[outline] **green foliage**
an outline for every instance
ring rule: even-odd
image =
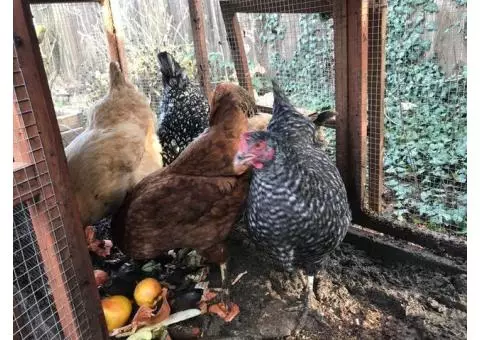
[[[434,24],[427,21],[427,14],[437,12],[438,8],[434,0],[394,0],[389,2],[386,70],[387,78],[385,103],[386,109],[385,132],[385,175],[386,185],[395,192],[394,214],[400,219],[408,218],[412,222],[427,224],[432,227],[451,225],[462,228],[466,225],[466,67],[456,74],[449,77],[442,71],[435,57],[426,57],[432,43],[424,37],[424,33],[435,30]]]
[[[235,68],[233,62],[225,60],[225,56],[219,52],[210,52],[208,56],[209,65],[210,71],[210,79],[212,83],[216,83],[225,81],[230,82],[236,81],[236,75]]]
[[[331,108],[334,104],[334,96],[332,88],[333,70],[333,21],[319,14],[311,14],[301,15],[299,21],[300,31],[293,56],[287,60],[283,58],[280,52],[275,47],[276,42],[285,39],[286,27],[281,22],[279,14],[261,14],[258,18],[263,24],[259,37],[272,51],[269,55],[270,68],[275,70],[277,79],[281,82],[284,89],[289,94],[293,102],[310,110],[317,110],[321,108]],[[256,86],[257,91],[261,90]]]
[[[263,21],[263,29],[260,33],[260,40],[265,44],[272,43],[279,40],[285,39],[286,27],[280,23],[280,14],[274,13],[276,14],[260,14],[257,19]]]
[[[275,72],[275,76],[294,104],[312,111],[319,111],[334,108],[334,91],[333,87],[334,69],[333,20],[324,14],[310,14],[300,15],[299,25],[300,30],[292,57],[288,59],[283,58],[276,45],[280,41],[285,40],[286,26],[280,22],[280,14],[261,14],[256,18],[262,22],[262,30],[259,35],[261,40],[271,51],[269,55],[269,68]],[[324,136],[327,143],[326,153],[335,160],[335,132],[331,129],[324,129]],[[269,79],[254,74],[253,85],[260,96],[266,87],[270,91],[271,85]]]
[[[434,229],[443,229],[450,226],[466,230],[466,91],[467,71],[466,66],[460,66],[458,71],[448,77],[440,66],[436,57],[431,51],[431,41],[427,34],[437,30],[431,17],[440,10],[434,0],[389,0],[388,37],[386,49],[385,144],[385,185],[393,191],[393,213],[396,218],[427,226]],[[269,48],[270,67],[296,104],[311,110],[334,106],[334,96],[330,88],[333,78],[333,21],[320,15],[300,15],[300,30],[292,58],[284,58],[279,51],[278,42],[285,40],[286,28],[277,14],[262,14],[258,18],[263,24],[260,40]],[[466,6],[466,1],[456,0],[457,6]],[[253,81],[257,92],[263,84]],[[334,133],[327,133],[331,147]],[[334,153],[329,146],[329,152],[332,157]]]

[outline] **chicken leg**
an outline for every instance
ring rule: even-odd
[[[221,277],[221,286],[222,290],[221,291],[219,307],[225,312],[225,320],[231,320],[237,315],[239,311],[238,306],[230,301],[230,296],[228,286],[228,280],[227,259],[226,250],[224,244],[220,243],[203,251],[204,256],[206,257],[209,262],[219,263],[220,267]]]
[[[306,293],[306,297],[305,304],[303,308],[303,312],[300,318],[294,333],[297,334],[302,330],[305,325],[306,319],[309,314],[315,318],[319,323],[325,323],[322,314],[317,310],[315,310],[313,304],[316,298],[314,291],[314,275],[309,274],[307,277]]]
[[[221,277],[222,295],[221,299],[223,303],[224,303],[228,311],[228,307],[230,304],[230,296],[229,291],[227,278],[228,278],[227,266],[227,262],[222,262],[220,265]]]

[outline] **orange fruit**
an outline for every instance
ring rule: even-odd
[[[162,286],[156,279],[152,278],[146,278],[138,283],[135,288],[134,293],[134,299],[138,306],[146,306],[152,308],[154,307],[156,301],[160,295],[162,290]]]
[[[106,321],[107,327],[109,332],[117,328],[124,326],[128,320],[132,311],[132,305],[129,299],[124,296],[116,295],[105,298],[101,300],[102,307]]]

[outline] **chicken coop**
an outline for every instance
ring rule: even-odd
[[[123,72],[149,100],[152,111],[158,112],[163,92],[157,54],[161,51],[169,51],[208,97],[221,82],[236,82],[256,100],[258,112],[271,113],[273,102],[270,79],[276,78],[300,112],[311,113],[332,110],[337,116],[322,129],[327,154],[334,159],[346,186],[354,222],[345,240],[372,257],[396,263],[415,263],[453,275],[466,275],[466,189],[466,0],[430,0],[411,2],[393,0],[14,0],[13,83],[13,165],[14,267],[13,322],[15,339],[108,339],[92,267],[71,185],[64,149],[86,128],[88,110],[108,92],[108,61],[117,61]],[[437,303],[459,311],[459,320],[466,314],[461,288],[460,296],[436,298]],[[464,324],[459,321],[454,335],[462,334]]]

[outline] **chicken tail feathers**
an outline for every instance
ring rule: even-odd
[[[293,107],[282,88],[279,85],[276,81],[272,79],[272,84],[273,92],[274,96],[273,109],[272,115],[276,115],[281,112],[284,111],[285,107],[287,107],[291,109],[293,109]]]
[[[120,68],[120,65],[116,62],[112,61],[109,66],[110,86],[111,89],[120,87],[124,85],[125,83],[125,78]]]
[[[169,78],[177,77],[183,74],[183,70],[182,68],[169,52],[164,51],[159,53],[158,53],[157,57],[159,61],[160,65],[160,70],[164,77]]]

